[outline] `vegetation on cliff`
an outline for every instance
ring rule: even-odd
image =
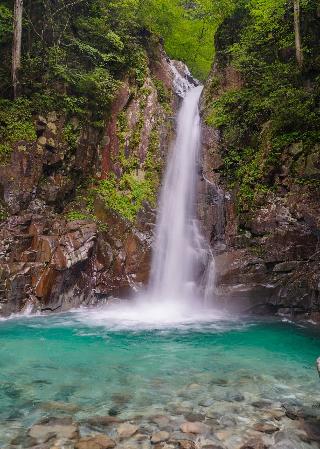
[[[186,1],[174,0],[76,0],[36,0],[6,0],[0,4],[0,57],[3,62],[0,71],[0,164],[8,164],[12,150],[17,143],[27,151],[40,136],[36,125],[37,117],[45,117],[53,110],[63,122],[62,143],[68,145],[70,156],[64,159],[69,161],[79,145],[82,131],[90,127],[101,133],[101,143],[108,122],[115,113],[111,108],[125,80],[131,86],[130,100],[139,98],[146,102],[146,79],[151,76],[148,64],[158,57],[157,49],[161,41],[171,57],[185,61],[197,77],[204,79],[208,74],[213,56],[213,34],[222,18],[220,13],[213,17],[213,8],[209,0]],[[156,124],[150,135],[150,152],[143,164],[143,179],[133,173],[139,169],[137,151],[144,119],[143,110],[145,105],[140,104],[140,117],[129,143],[135,153],[129,157],[125,153],[122,140],[125,133],[121,128],[121,113],[118,120],[117,131],[121,148],[118,160],[111,163],[122,167],[121,173],[100,182],[96,179],[92,184],[94,192],[105,198],[106,204],[128,219],[133,219],[144,202],[154,205],[160,174],[155,148],[159,143],[160,122]],[[166,112],[170,115],[170,99],[162,81],[153,76],[152,83],[157,92],[158,100]],[[88,174],[74,173],[70,176],[85,185]],[[90,216],[90,206],[88,211],[69,213],[69,217]],[[216,6],[216,12],[222,3],[231,5],[232,1],[220,0]],[[87,192],[89,204],[93,192]],[[60,146],[59,138],[53,142]]]
[[[264,194],[278,189],[287,190],[293,182],[315,186],[319,185],[320,169],[316,161],[319,152],[320,130],[320,52],[319,48],[320,30],[320,14],[319,5],[316,0],[301,0],[298,22],[295,7],[297,3],[286,0],[245,0],[236,2],[236,7],[232,15],[223,22],[216,35],[216,63],[207,87],[206,104],[206,122],[221,130],[223,151],[223,164],[222,171],[231,186],[237,188],[240,210],[248,210],[261,200]],[[280,186],[281,177],[286,178],[286,185]]]
[[[282,167],[290,159],[289,173],[291,181],[316,186],[318,182],[318,168],[315,164],[319,134],[319,73],[319,7],[316,0],[169,0],[96,0],[22,1],[4,0],[0,6],[0,57],[3,62],[0,71],[0,162],[6,162],[15,143],[20,141],[31,142],[37,138],[34,116],[55,110],[64,116],[64,139],[72,154],[79,143],[81,130],[88,125],[102,133],[109,118],[114,99],[125,78],[135,87],[130,96],[144,96],[146,77],[151,75],[148,71],[148,57],[155,58],[155,49],[162,40],[170,56],[185,61],[199,79],[205,79],[216,50],[216,64],[206,88],[206,122],[221,130],[224,150],[222,170],[230,185],[237,188],[240,208],[247,209],[253,200],[274,189]],[[107,204],[127,218],[132,218],[145,199],[154,204],[159,172],[158,162],[149,156],[143,167],[146,177],[143,181],[132,176],[133,170],[138,170],[136,154],[127,160],[122,147],[118,161],[123,168],[124,179],[108,179],[106,184],[96,182],[94,189],[107,199]],[[13,65],[18,45],[13,45],[18,36],[13,26],[18,4],[23,7],[21,27],[22,37],[21,53]],[[154,78],[152,82],[157,91],[159,103],[169,112],[168,95],[160,80]],[[136,130],[130,138],[130,145],[137,148],[140,138],[142,114]],[[119,115],[117,127],[120,143],[124,133]],[[159,136],[153,131],[151,145],[155,146]],[[228,85],[230,74],[232,68],[235,80]],[[212,41],[216,32],[215,49]]]

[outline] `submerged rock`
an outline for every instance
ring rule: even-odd
[[[84,437],[83,437],[76,442],[74,447],[76,448],[74,449],[111,449],[115,447],[116,445],[115,441],[106,435],[100,434],[92,436]]]
[[[139,427],[140,426],[133,425],[129,423],[123,423],[117,428],[117,432],[120,439],[130,438],[132,436],[138,431]]]
[[[218,420],[220,426],[225,427],[229,427],[227,428],[233,427],[236,425],[236,421],[234,417],[233,416],[225,415]]]
[[[188,440],[178,440],[179,448],[184,449],[196,449],[196,443],[192,441]]]
[[[320,442],[320,420],[318,419],[306,419],[308,420],[303,420],[303,428],[307,434],[308,438],[313,441]]]
[[[73,412],[77,412],[82,408],[76,404],[58,401],[52,401],[48,402],[45,402],[41,404],[41,408],[44,410],[50,411],[54,410],[58,410],[72,413]]]
[[[170,436],[169,432],[164,431],[160,431],[153,434],[151,438],[151,443],[154,444],[160,443],[169,440]]]
[[[213,405],[214,401],[213,399],[203,399],[199,401],[199,405],[203,407],[209,407]]]
[[[29,435],[18,435],[18,436],[11,440],[11,445],[16,446],[21,446],[24,448],[32,447],[37,445],[37,440]]]
[[[207,425],[200,422],[183,422],[185,423],[181,424],[180,428],[183,433],[200,434],[204,434],[209,432],[210,428]]]
[[[73,422],[71,418],[49,418],[42,420],[37,424],[33,425],[29,430],[28,435],[39,443],[44,443],[48,441],[53,438],[59,438],[63,439],[72,440],[76,439],[79,435],[79,428],[77,424]]]
[[[265,422],[260,422],[262,423],[257,423],[253,426],[254,430],[264,433],[271,434],[278,431],[279,429],[280,428],[271,423]]]
[[[200,422],[204,420],[205,419],[205,415],[200,413],[186,413],[184,416],[187,421],[190,422]]]
[[[254,438],[249,440],[243,445],[238,449],[265,449],[266,447],[264,443],[261,439]]]
[[[192,433],[187,433],[176,431],[171,434],[170,441],[172,441],[174,443],[178,441],[186,440],[192,442],[194,442],[196,438],[195,435],[191,434]]]
[[[108,416],[93,416],[86,419],[85,422],[91,425],[96,426],[108,426],[114,424],[120,423],[123,421],[115,416],[106,415]]]
[[[169,423],[170,421],[168,417],[159,415],[161,416],[158,416],[152,417],[151,422],[155,423],[160,428],[166,427]]]

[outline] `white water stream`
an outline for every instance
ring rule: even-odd
[[[203,255],[201,238],[196,221],[195,200],[197,168],[200,146],[200,121],[198,105],[202,87],[193,87],[189,86],[189,90],[186,94],[177,118],[177,133],[175,142],[170,153],[161,193],[158,214],[155,243],[154,247],[149,291],[151,299],[157,302],[185,302],[191,300],[196,294],[196,288],[198,269]]]

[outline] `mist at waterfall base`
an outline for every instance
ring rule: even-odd
[[[206,298],[205,276],[201,274],[205,266],[210,264],[210,252],[204,239],[199,231],[196,216],[196,195],[197,167],[200,149],[200,120],[198,107],[202,86],[192,87],[184,80],[183,87],[185,91],[180,93],[184,95],[180,110],[177,117],[177,126],[175,142],[170,149],[167,166],[160,195],[149,285],[145,290],[129,301],[117,301],[104,307],[93,310],[84,319],[94,324],[98,322],[111,325],[117,321],[125,327],[132,325],[142,326],[147,325],[166,326],[172,324],[193,323],[213,320],[221,318],[221,314],[209,307]]]

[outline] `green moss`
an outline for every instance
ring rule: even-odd
[[[153,77],[152,80],[157,92],[157,97],[160,104],[163,105],[170,103],[171,99],[171,94],[163,82],[163,81],[157,78]]]
[[[4,144],[0,143],[0,164],[4,164],[9,161],[10,153],[11,155],[12,150],[11,146],[9,144],[5,143]]]
[[[251,245],[250,250],[255,256],[262,258],[264,258],[265,254],[265,250],[264,250],[263,246],[252,246]]]
[[[71,221],[83,220],[87,220],[95,218],[92,215],[78,211],[74,210],[72,210],[68,212],[67,211],[66,218]]]
[[[133,63],[133,68],[132,70],[136,81],[138,86],[142,87],[145,81],[146,76],[148,72],[148,61],[146,53],[144,50],[141,49],[134,54]]]
[[[98,228],[99,232],[104,232],[108,231],[108,227],[106,223],[103,223],[99,221],[98,224]]]
[[[32,117],[32,106],[30,101],[25,98],[20,98],[14,102],[7,100],[0,100],[0,159],[2,162],[6,161],[11,152],[12,144],[16,142],[22,141],[33,142],[36,138],[35,128]]]
[[[3,205],[0,204],[0,221],[3,221],[7,219],[9,215],[6,209]]]
[[[130,133],[128,126],[127,119],[127,115],[125,110],[118,115],[117,122],[117,135],[119,139],[119,153],[114,161],[120,163],[123,172],[127,173],[139,168],[139,160],[137,156],[134,151],[138,145],[140,141],[140,135],[143,122],[141,118],[136,126],[132,135],[129,142],[128,137]],[[127,154],[128,151],[131,154]]]
[[[143,111],[140,111],[140,118],[135,128],[129,143],[129,148],[132,153],[128,157],[125,152],[126,138],[129,131],[125,112],[119,114],[117,123],[118,135],[120,143],[120,152],[116,160],[121,163],[122,175],[118,180],[112,173],[107,179],[96,182],[96,186],[91,189],[91,197],[98,196],[103,199],[106,206],[131,222],[135,220],[138,213],[144,206],[147,201],[153,208],[156,204],[156,198],[162,164],[158,155],[159,151],[159,123],[157,123],[151,132],[149,142],[146,160],[141,164],[138,157],[134,151],[138,146],[140,142],[141,130],[143,126]]]
[[[75,150],[76,149],[79,142],[80,137],[81,129],[80,127],[76,126],[72,123],[68,123],[64,126],[63,133],[63,137],[65,141],[69,146],[71,150]]]
[[[144,201],[148,201],[152,200],[152,191],[149,181],[139,179],[133,174],[125,174],[118,184],[114,176],[110,176],[108,179],[100,181],[94,190],[97,195],[104,200],[106,206],[115,211],[130,221],[134,221],[138,212],[143,206]]]
[[[154,200],[160,183],[161,174],[163,166],[163,161],[160,156],[159,151],[160,147],[159,128],[159,122],[157,126],[151,131],[150,137],[148,151],[144,164],[145,177],[149,181],[152,188]]]

